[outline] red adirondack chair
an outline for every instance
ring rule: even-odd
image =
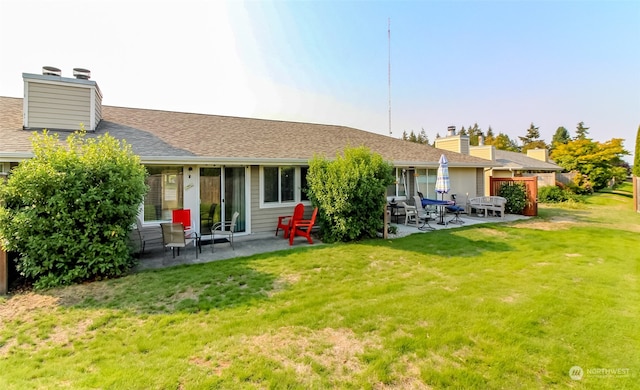
[[[311,231],[313,226],[314,226],[318,210],[317,206],[313,211],[311,219],[307,220],[302,220],[302,219],[294,221],[289,235],[289,242],[292,246],[295,236],[300,236],[304,237],[308,240],[309,244],[313,244],[313,241],[311,237]]]
[[[288,238],[292,226],[294,221],[303,219],[304,210],[304,206],[301,202],[295,206],[294,210],[293,215],[279,216],[275,235],[277,236],[279,229],[282,229],[284,233],[284,238]]]

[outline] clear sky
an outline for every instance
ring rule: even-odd
[[[0,0],[0,96],[23,97],[22,72],[39,74],[43,65],[61,68],[64,76],[72,77],[72,67],[88,68],[104,94],[103,104],[120,106],[345,125],[381,134],[389,135],[389,96],[391,101],[391,136],[424,128],[431,141],[450,125],[467,128],[476,122],[484,132],[490,125],[496,135],[501,131],[514,139],[524,135],[532,122],[539,127],[543,139],[549,143],[558,126],[565,126],[573,135],[578,122],[583,121],[596,141],[624,138],[626,149],[633,153],[640,116],[640,1],[296,1],[252,2],[133,0]],[[388,86],[389,53],[391,60],[391,95]],[[388,20],[391,24],[390,48],[388,37]]]

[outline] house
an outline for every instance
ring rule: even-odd
[[[42,74],[23,73],[24,98],[0,97],[0,165],[4,174],[19,162],[32,156],[30,137],[33,131],[44,129],[58,133],[62,141],[83,122],[89,137],[107,133],[130,144],[149,172],[148,184],[150,189],[140,210],[140,216],[146,226],[171,219],[172,210],[182,208],[193,210],[192,215],[196,230],[203,230],[212,204],[216,220],[229,219],[234,210],[240,213],[238,231],[247,234],[274,232],[278,215],[289,214],[298,201],[310,206],[304,191],[309,160],[319,154],[331,159],[348,147],[365,146],[395,165],[396,183],[388,188],[387,199],[405,200],[420,191],[428,197],[435,197],[434,187],[439,158],[443,153],[448,158],[452,192],[484,194],[484,171],[495,166],[494,162],[465,154],[439,150],[432,147],[343,126],[258,119],[108,106],[102,105],[102,92],[87,69],[74,69],[74,77],[64,77],[58,68],[45,67]]]
[[[564,169],[549,159],[548,149],[537,149],[527,150],[526,154],[522,153],[500,150],[491,145],[485,145],[481,142],[480,146],[470,146],[468,136],[455,133],[455,128],[449,128],[448,137],[438,138],[435,142],[436,148],[459,152],[491,161],[496,164],[484,170],[484,183],[488,183],[490,178],[537,177],[537,187],[556,185],[556,174]],[[484,185],[484,195],[489,195],[489,185]]]

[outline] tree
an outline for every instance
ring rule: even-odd
[[[553,136],[550,150],[556,149],[557,145],[564,144],[568,143],[571,139],[569,132],[565,127],[561,126],[557,128],[557,129]]]
[[[411,142],[422,144],[429,144],[428,137],[423,127],[421,131],[418,135],[416,135],[413,130],[408,136],[405,130],[403,133],[403,135],[402,139]]]
[[[469,127],[468,132],[469,137],[471,146],[478,146],[479,144],[479,138],[483,136],[482,130],[480,128],[476,122],[473,126]]]
[[[493,145],[495,137],[492,129],[490,125],[488,128],[484,142],[485,145]]]
[[[576,131],[576,135],[574,139],[575,140],[583,140],[587,139],[588,130],[589,128],[588,127],[584,127],[584,121],[583,123],[582,121],[578,123]]]
[[[515,141],[510,138],[504,133],[500,132],[495,138],[492,144],[496,149],[516,152],[520,152],[520,149]]]
[[[626,170],[622,165],[622,156],[630,154],[623,147],[623,140],[618,138],[614,138],[604,143],[596,142],[586,138],[575,139],[565,144],[559,144],[552,152],[551,157],[555,162],[567,171],[575,171],[588,179],[583,185],[589,186],[596,190],[606,187],[613,178],[617,182],[622,182],[626,177]]]
[[[520,151],[525,152],[531,149],[543,149],[547,148],[546,143],[542,140],[540,138],[539,128],[535,126],[532,122],[525,136],[523,138],[522,136],[518,137],[522,142],[523,144]]]
[[[633,175],[639,177],[640,177],[640,127],[639,125],[637,132],[635,150],[634,158],[633,171]]]
[[[324,242],[349,241],[376,236],[378,231],[383,229],[384,225],[382,216],[386,203],[386,188],[395,181],[392,165],[384,161],[380,155],[373,153],[366,147],[346,148],[343,156],[338,155],[335,160],[330,161],[322,157],[316,156],[310,161],[307,177],[308,185],[308,196],[313,205],[319,208],[318,217],[321,238]]]
[[[32,137],[34,157],[21,163],[14,169],[5,186],[0,187],[0,231],[0,243],[5,250],[17,252],[19,256],[17,267],[21,274],[33,281],[36,288],[64,285],[99,278],[120,276],[134,264],[129,245],[129,233],[147,189],[145,183],[146,171],[128,145],[107,135],[89,139],[84,132],[73,133],[67,138],[68,149],[58,142],[58,137],[44,132]]]

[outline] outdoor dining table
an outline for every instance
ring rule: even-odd
[[[455,204],[455,202],[451,200],[437,200],[425,198],[423,198],[422,200],[421,198],[422,206],[423,208],[429,205],[433,205],[441,207],[440,208],[440,221],[436,224],[445,225],[446,223],[444,220],[444,207],[446,206],[450,206]]]

